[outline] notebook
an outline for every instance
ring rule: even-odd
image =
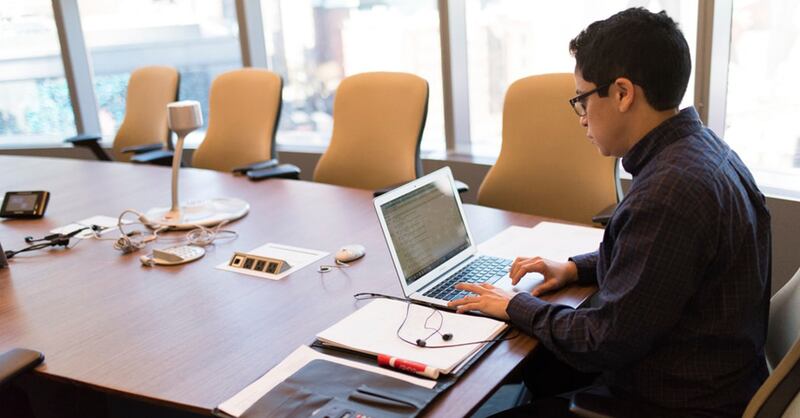
[[[509,326],[504,322],[485,317],[444,312],[429,319],[434,308],[390,299],[376,299],[325,330],[317,334],[317,340],[326,345],[373,355],[384,354],[389,356],[421,363],[434,368],[443,374],[449,374],[454,372],[483,347],[484,343],[480,343],[433,349],[422,347],[404,342],[399,336],[411,341],[431,335],[431,327],[440,328],[443,333],[452,333],[452,339],[446,342],[437,334],[428,340],[431,345],[453,345],[491,340],[496,338]]]
[[[449,167],[445,167],[397,188],[374,199],[374,204],[387,245],[404,294],[407,298],[446,308],[448,302],[468,295],[468,292],[456,290],[453,286],[459,282],[483,283],[487,282],[511,292],[530,292],[539,281],[533,280],[523,280],[514,287],[507,273],[513,260],[480,254],[464,215],[462,204]]]

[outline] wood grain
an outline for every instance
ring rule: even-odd
[[[272,180],[255,183],[223,173],[194,169],[181,169],[181,198],[239,197],[251,203],[250,214],[229,226],[239,232],[238,239],[211,246],[203,259],[183,266],[166,268],[142,268],[137,254],[123,255],[112,248],[112,241],[84,240],[72,249],[57,249],[17,255],[0,274],[0,351],[19,346],[44,351],[47,362],[36,370],[40,375],[205,414],[281,361],[299,345],[310,343],[316,334],[361,306],[351,296],[358,292],[402,294],[374,211],[371,192],[300,181]],[[53,194],[44,220],[7,220],[0,222],[0,241],[5,249],[21,249],[25,235],[42,236],[50,229],[95,215],[116,216],[128,207],[141,210],[169,205],[170,169],[117,163],[6,156],[0,157],[0,190],[48,190]],[[333,252],[344,244],[361,243],[368,249],[366,257],[349,268],[321,274],[311,267],[276,282],[213,269],[236,251],[248,251],[267,242],[272,242]],[[524,336],[497,345],[426,413],[430,416],[464,416],[475,408],[535,348],[535,340]],[[541,218],[470,205],[465,210],[476,240],[483,241],[510,225],[534,226]],[[586,299],[592,292],[591,288],[574,288],[554,297]]]

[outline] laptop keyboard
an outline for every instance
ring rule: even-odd
[[[455,284],[462,282],[471,283],[482,283],[486,282],[493,283],[500,279],[508,273],[513,260],[487,256],[480,256],[474,260],[458,272],[429,290],[422,295],[437,299],[450,301],[467,296],[470,292],[459,290],[454,288]]]

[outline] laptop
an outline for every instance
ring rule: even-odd
[[[383,233],[404,294],[406,298],[438,306],[446,306],[449,301],[468,296],[469,292],[457,290],[454,285],[460,282],[482,283],[487,282],[511,292],[530,292],[538,281],[524,280],[513,287],[508,272],[513,260],[481,255],[466,222],[462,204],[449,167],[445,167],[381,195],[373,200]]]

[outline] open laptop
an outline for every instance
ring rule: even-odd
[[[373,200],[389,250],[405,296],[411,299],[439,306],[446,306],[448,302],[465,296],[470,293],[453,288],[457,282],[488,283],[512,292],[530,291],[538,281],[523,280],[516,286],[512,286],[508,273],[512,260],[480,255],[472,235],[467,225],[461,201],[449,168],[445,167],[386,193]]]

